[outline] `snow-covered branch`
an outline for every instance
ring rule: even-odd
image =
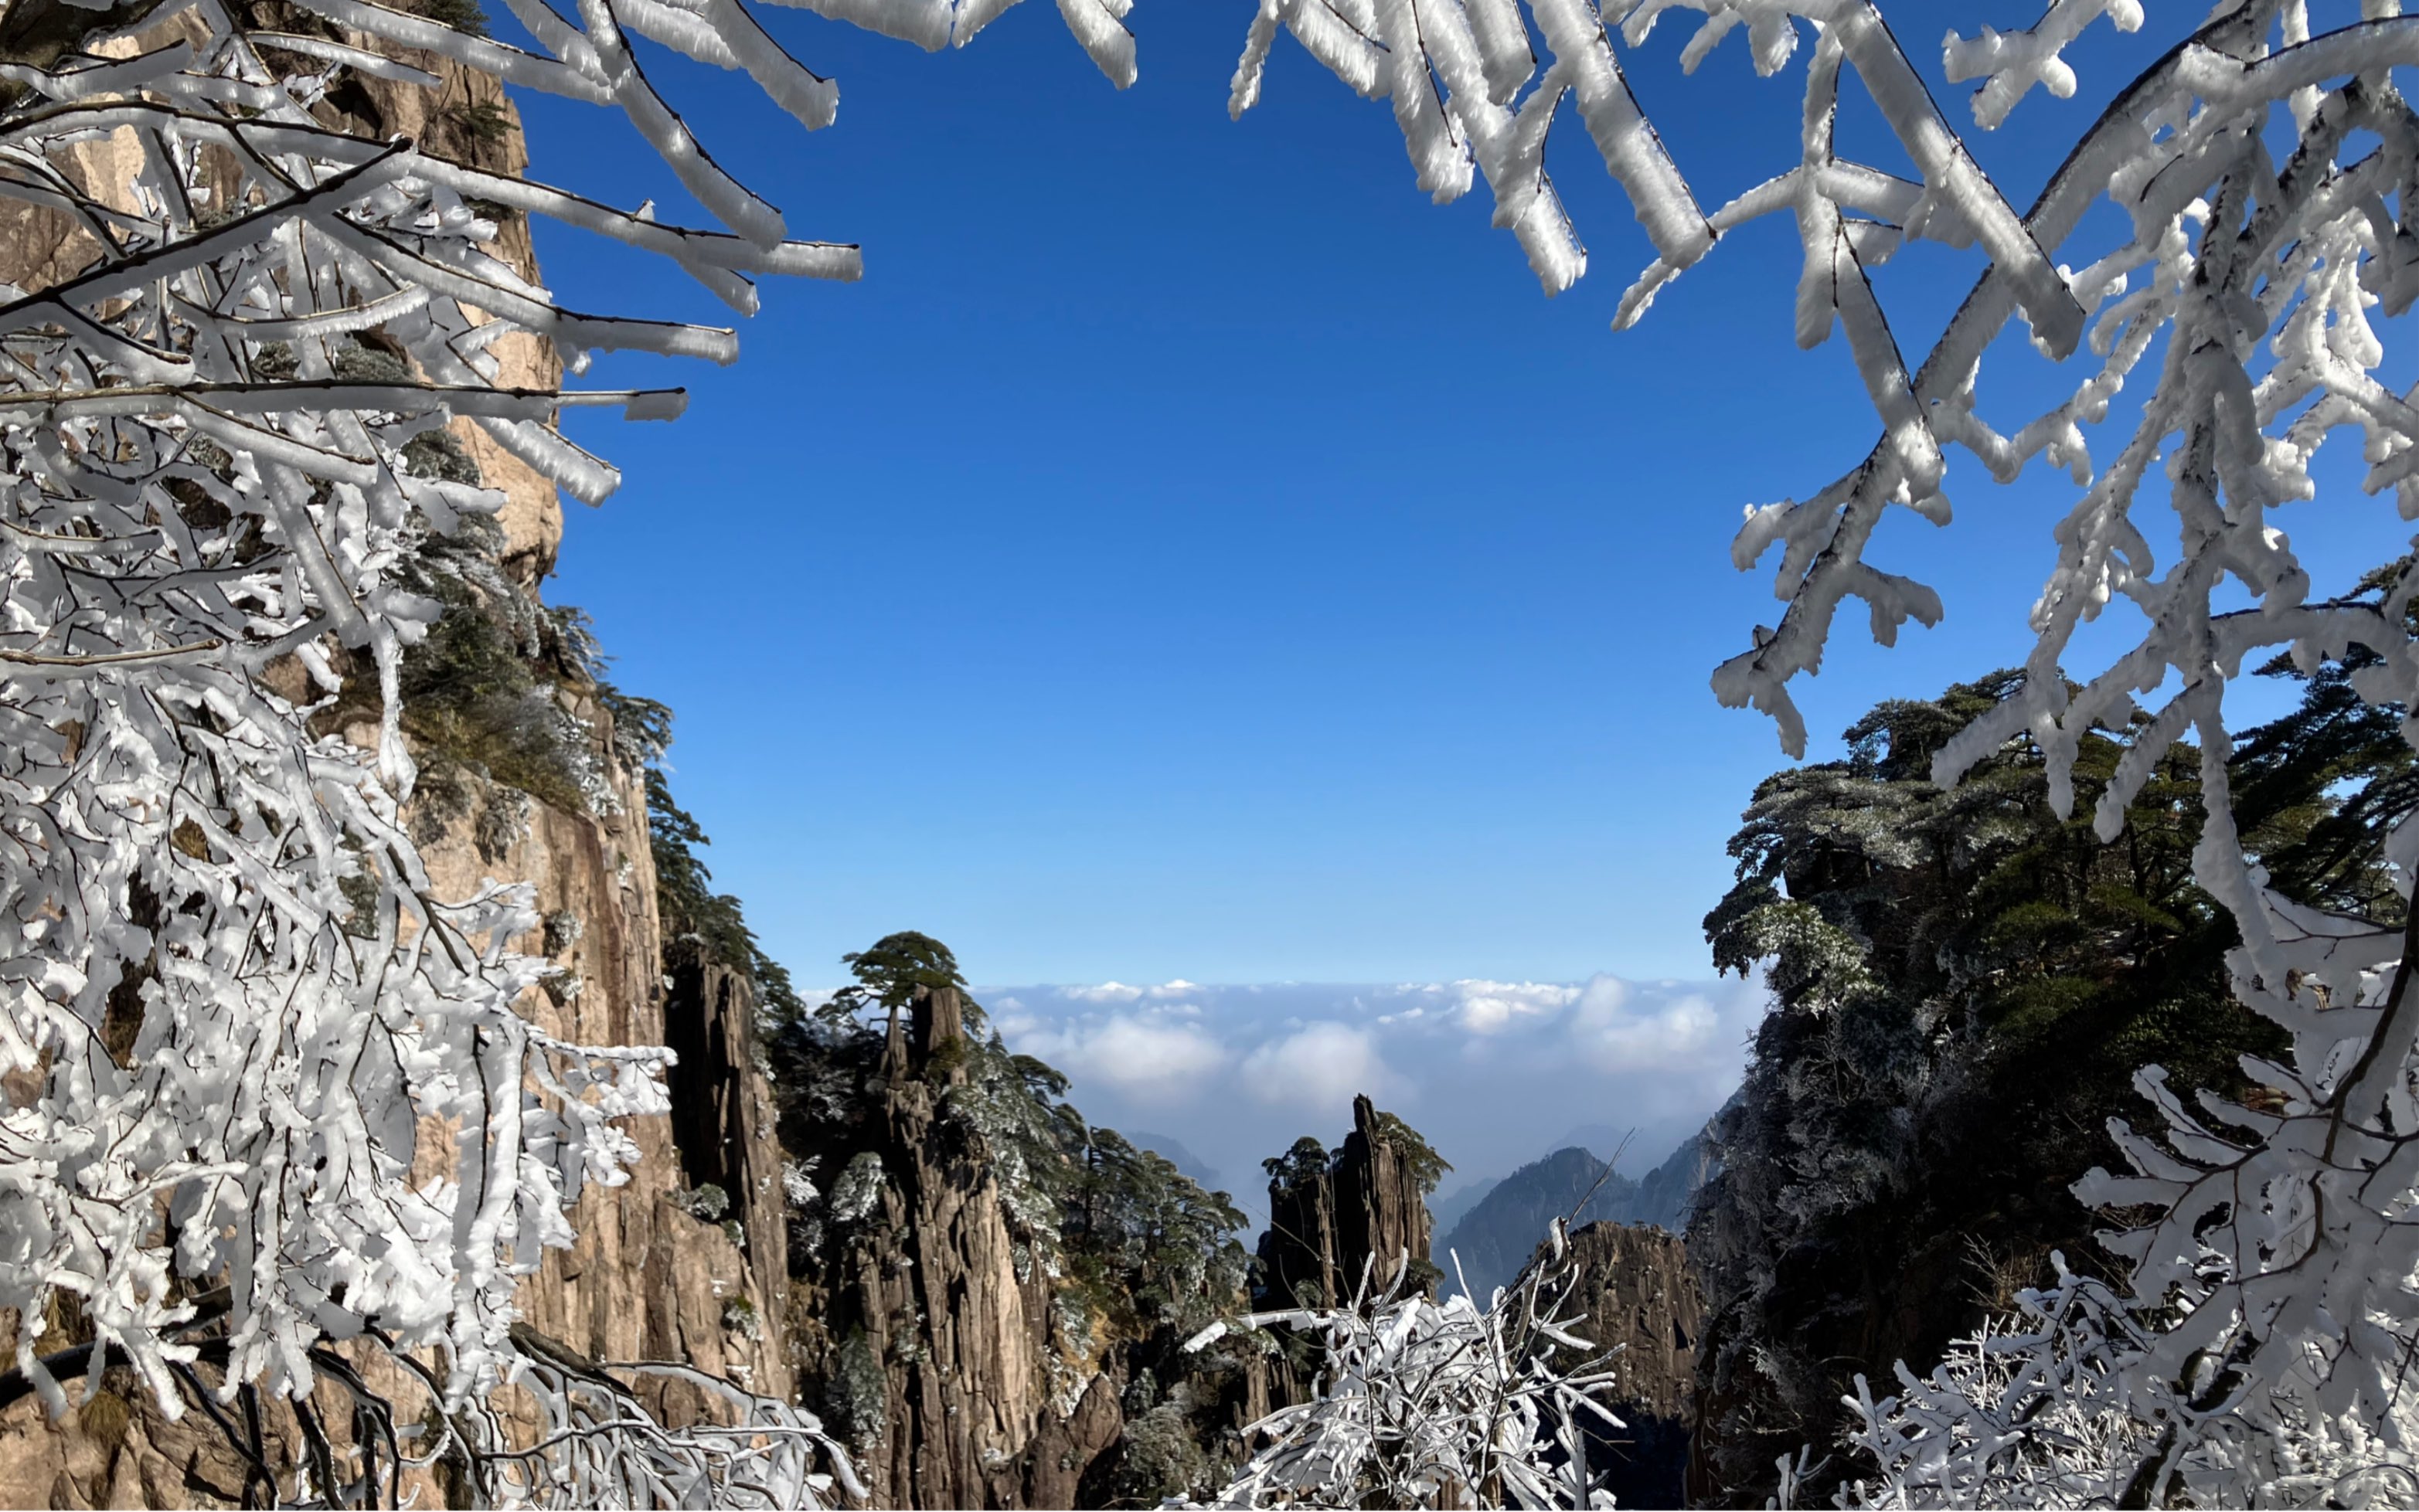
[[[535,0],[512,5],[534,51],[360,0],[301,0],[270,30],[239,0],[177,0],[96,9],[28,0],[7,16],[17,52],[0,59],[0,195],[62,227],[81,270],[0,298],[0,1303],[18,1317],[17,1378],[62,1412],[112,1365],[131,1365],[167,1416],[204,1412],[260,1473],[249,1495],[391,1501],[397,1469],[450,1464],[493,1504],[816,1504],[849,1470],[809,1415],[666,1364],[592,1368],[532,1346],[513,1302],[585,1188],[624,1184],[638,1149],[622,1124],[665,1111],[660,1048],[562,1044],[518,1011],[547,968],[514,948],[538,923],[526,884],[441,895],[403,817],[418,774],[401,718],[399,675],[440,609],[412,585],[432,547],[497,513],[503,496],[460,477],[454,430],[470,426],[576,498],[601,499],[619,475],[551,427],[563,405],[614,405],[631,419],[671,419],[682,394],[510,387],[499,343],[546,343],[574,374],[600,349],[732,360],[731,330],[568,310],[500,248],[500,221],[537,216],[661,255],[743,314],[763,274],[854,279],[855,248],[788,239],[782,215],[719,168],[639,69],[634,37],[747,74],[809,129],[830,123],[838,91],[781,52],[736,0],[585,0],[568,17]],[[451,69],[617,109],[722,226],[686,229],[451,159],[415,141],[349,135],[328,94],[351,75],[424,88]],[[969,38],[1002,5],[870,0],[833,10],[931,44]],[[1110,0],[1067,0],[1075,35],[1119,84],[1132,78],[1132,48]],[[264,1463],[254,1392],[276,1401],[308,1450],[284,1468]],[[357,1433],[337,1450],[309,1404],[331,1380],[355,1397]],[[709,1405],[708,1421],[676,1429],[648,1409],[670,1379]],[[93,1339],[61,1352],[44,1327],[66,1292]]]
[[[2278,895],[2245,854],[2228,800],[2226,689],[2245,665],[2285,651],[2305,671],[2356,653],[2359,696],[2397,712],[2419,703],[2411,610],[2419,557],[2384,564],[2358,594],[2318,598],[2276,512],[2318,498],[2313,459],[2339,433],[2360,447],[2365,493],[2392,493],[2403,520],[2419,518],[2419,408],[2390,385],[2387,337],[2419,297],[2419,126],[2392,72],[2419,62],[2419,23],[2396,5],[2237,0],[2180,19],[2171,48],[2089,121],[2033,206],[2020,214],[1999,195],[1868,0],[1639,0],[1600,18],[1581,1],[1264,0],[1237,78],[1235,108],[1248,107],[1280,26],[1364,95],[1391,98],[1424,189],[1448,200],[1483,176],[1549,292],[1569,284],[1585,261],[1542,168],[1542,143],[1565,91],[1645,226],[1657,256],[1621,303],[1626,326],[1731,230],[1763,215],[1793,215],[1804,248],[1795,335],[1810,347],[1840,328],[1881,432],[1855,467],[1806,497],[1749,510],[1733,557],[1746,570],[1778,547],[1781,618],[1714,675],[1718,697],[1771,714],[1793,755],[1806,744],[1789,680],[1816,669],[1843,602],[1863,600],[1877,640],[1943,612],[1934,590],[1870,565],[1868,548],[1889,506],[1947,525],[1944,449],[1962,446],[2003,482],[2039,457],[2073,481],[2023,689],[1942,751],[1934,774],[1946,785],[2011,739],[2029,738],[2048,757],[2053,806],[2070,809],[2077,747],[2091,729],[2130,729],[2133,745],[2094,816],[2107,840],[2174,741],[2196,742],[2207,813],[2194,878],[2230,910],[2242,942],[2229,960],[2237,996],[2290,1035],[2288,1061],[2243,1067],[2274,1098],[2257,1108],[2171,1090],[2154,1066],[2139,1081],[2165,1123],[2157,1137],[2116,1130],[2133,1174],[2087,1181],[2085,1199],[2158,1215],[2108,1242],[2134,1267],[2131,1297],[2090,1292],[2070,1277],[2012,1332],[1978,1341],[1935,1382],[1866,1410],[1885,1501],[2048,1502],[2096,1496],[2239,1502],[2324,1498],[2369,1474],[2401,1475],[2410,1362],[2419,1351],[2419,991],[2405,929],[2324,914]],[[1633,49],[1669,10],[1704,17],[1680,61],[1688,71],[1736,30],[1767,77],[1810,40],[1795,165],[1706,214],[1630,98],[1608,22]],[[2063,53],[2097,20],[2132,32],[2148,19],[2134,0],[2055,0],[2032,28],[1946,39],[1948,78],[1975,84],[1974,121],[1995,129],[2036,87],[2063,99],[2080,82]],[[1920,363],[1907,362],[1885,317],[1874,271],[1912,238],[1973,249],[1983,262],[1970,294]],[[2046,410],[1986,420],[1981,358],[2019,317],[2038,352],[2073,373]],[[2102,668],[2069,669],[2076,632],[2113,604],[2132,609],[2140,633]],[[1843,158],[1834,127],[1850,80],[1887,129],[1887,164]],[[2410,895],[2419,828],[2406,822],[2388,848]],[[2156,469],[2165,480],[2165,530],[2136,515]],[[2163,568],[2151,542],[2168,530],[2179,545]],[[2115,400],[2146,373],[2149,391],[2120,409]]]

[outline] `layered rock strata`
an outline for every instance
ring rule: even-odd
[[[1313,1140],[1301,1140],[1287,1156],[1269,1163],[1271,1226],[1261,1242],[1257,1306],[1336,1307],[1349,1304],[1367,1278],[1372,1291],[1381,1291],[1393,1278],[1397,1266],[1409,1263],[1412,1286],[1432,1290],[1435,1272],[1430,1256],[1433,1225],[1425,1205],[1425,1189],[1403,1138],[1409,1131],[1362,1094],[1354,1100],[1354,1128],[1332,1158]]]

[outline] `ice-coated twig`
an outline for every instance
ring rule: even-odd
[[[1635,49],[1668,12],[1703,15],[1680,62],[1691,71],[1731,35],[1743,36],[1758,73],[1778,74],[1810,38],[1796,164],[1705,216],[1643,121],[1609,135],[1581,109],[1656,253],[1619,307],[1625,327],[1731,230],[1763,215],[1792,214],[1803,247],[1796,335],[1810,345],[1840,328],[1882,433],[1854,467],[1807,496],[1749,510],[1733,552],[1743,571],[1773,556],[1781,615],[1713,676],[1720,700],[1768,713],[1794,756],[1807,743],[1790,681],[1817,668],[1845,601],[1862,600],[1878,641],[1944,612],[1932,589],[1871,564],[1870,546],[1892,506],[1947,526],[1942,450],[1961,446],[2004,483],[2039,457],[2072,481],[2021,690],[1938,753],[1943,785],[2012,739],[2038,745],[2062,814],[2084,735],[2113,728],[2132,741],[2094,815],[2105,840],[2177,740],[2198,743],[2206,818],[2194,879],[2228,910],[2242,940],[2228,961],[2235,995],[2290,1037],[2289,1059],[2245,1069],[2283,1098],[2283,1113],[2172,1091],[2156,1066],[2140,1077],[2163,1127],[2115,1131],[2130,1172],[2087,1180],[2084,1199],[2158,1215],[2108,1240],[2135,1267],[2130,1296],[2064,1276],[2020,1318],[1889,1399],[1857,1403],[1882,1474],[1859,1493],[1887,1504],[2296,1504],[2413,1497],[2411,1365],[2419,1352],[2419,951],[2403,928],[2328,916],[2276,894],[2246,853],[2228,800],[2226,690],[2246,666],[2285,652],[2304,669],[2350,656],[2361,699],[2403,713],[2419,705],[2413,557],[2381,564],[2361,591],[2321,599],[2282,527],[2282,511],[2318,501],[2317,453],[2340,433],[2360,448],[2361,486],[2419,520],[2419,406],[2397,388],[2419,290],[2419,123],[2394,73],[2419,62],[2419,22],[2393,0],[2237,0],[2172,17],[2169,48],[2090,120],[2031,208],[2020,216],[1992,186],[1869,0],[1639,0],[1600,16],[1582,0],[1379,6],[1373,0],[1265,0],[1248,36],[1232,104],[1248,108],[1280,27],[1360,93],[1392,98],[1424,190],[1446,198],[1483,177],[1550,292],[1585,267],[1532,151],[1582,60],[1635,116],[1605,23]],[[2030,28],[1947,37],[1942,60],[1986,131],[2035,94],[2069,99],[2080,83],[2064,53],[2097,21],[2132,32],[2149,21],[2138,0],[2053,0]],[[1873,269],[1918,237],[1974,251],[1983,262],[1969,295],[1910,375],[1890,332]],[[2018,318],[2039,352],[2072,370],[2047,408],[1990,419],[1981,359]],[[1839,158],[1830,123],[1853,80],[1912,171],[1906,177]],[[2100,667],[2070,668],[2078,633],[2114,605],[2137,628]],[[2386,848],[2406,897],[2419,868],[2419,822],[2405,820]]]
[[[450,1466],[483,1504],[814,1505],[864,1492],[811,1415],[670,1363],[592,1367],[516,1325],[514,1298],[585,1189],[624,1183],[639,1148],[623,1124],[665,1111],[662,1048],[571,1045],[536,1030],[519,1007],[550,968],[516,948],[537,924],[527,885],[439,895],[403,817],[417,776],[397,705],[403,660],[439,612],[413,586],[437,542],[503,503],[428,444],[471,425],[574,497],[602,499],[619,475],[552,428],[564,406],[611,405],[632,420],[675,417],[681,391],[532,388],[502,382],[499,343],[530,341],[578,373],[593,350],[732,360],[731,330],[567,309],[498,247],[500,219],[538,216],[661,256],[744,314],[760,275],[855,278],[855,247],[788,239],[780,212],[726,175],[643,72],[634,38],[743,72],[809,128],[832,121],[838,90],[778,47],[739,1],[587,0],[568,13],[516,0],[532,45],[517,47],[364,0],[299,0],[276,31],[221,0],[80,9],[71,0],[22,0],[9,25],[66,41],[0,60],[0,196],[66,227],[84,266],[0,297],[0,1067],[15,1077],[0,1122],[0,1303],[21,1318],[15,1379],[59,1413],[122,1365],[170,1415],[200,1410],[252,1471],[246,1501],[393,1505],[407,1469]],[[621,111],[721,225],[685,228],[454,160],[417,142],[351,136],[321,104],[348,73],[404,90],[485,78]],[[1120,83],[1133,74],[1119,6],[1070,9],[1075,33]],[[76,1292],[95,1342],[54,1352],[43,1323],[61,1287]],[[264,1398],[286,1416],[297,1462],[272,1464],[259,1427]],[[697,1423],[653,1415],[670,1382],[710,1406]],[[355,1403],[349,1440],[312,1405],[331,1382]],[[859,0],[872,23],[932,7]],[[360,741],[325,719],[345,695]]]
[[[1441,1303],[1409,1287],[1409,1256],[1398,1256],[1387,1286],[1373,1291],[1374,1256],[1348,1306],[1266,1311],[1211,1326],[1185,1345],[1196,1351],[1234,1329],[1289,1328],[1315,1337],[1323,1357],[1314,1399],[1277,1411],[1249,1428],[1248,1437],[1266,1441],[1237,1476],[1210,1502],[1187,1504],[1219,1507],[1611,1507],[1603,1472],[1590,1469],[1586,1419],[1618,1430],[1625,1425],[1605,1403],[1617,1384],[1610,1355],[1576,1332],[1583,1321],[1568,1305],[1579,1276],[1565,1262],[1559,1219],[1552,1245],[1484,1306],[1460,1292]]]

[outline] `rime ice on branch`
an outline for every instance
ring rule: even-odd
[[[19,0],[0,63],[0,194],[64,219],[96,248],[90,266],[46,287],[0,290],[0,1065],[23,1090],[0,1113],[0,1302],[23,1320],[15,1365],[57,1412],[130,1362],[169,1416],[198,1410],[235,1437],[224,1405],[254,1387],[285,1400],[314,1452],[269,1475],[325,1503],[393,1500],[403,1472],[447,1465],[484,1501],[812,1504],[851,1472],[809,1413],[682,1375],[692,1392],[729,1397],[726,1425],[667,1428],[639,1401],[679,1367],[563,1362],[516,1332],[512,1299],[586,1184],[620,1184],[636,1152],[620,1121],[663,1111],[660,1048],[560,1044],[516,1011],[545,967],[509,946],[536,924],[525,886],[436,896],[401,813],[416,774],[398,720],[398,668],[439,608],[403,585],[424,544],[498,509],[502,496],[444,476],[426,442],[461,419],[579,499],[602,499],[618,476],[551,428],[563,405],[614,405],[635,420],[676,416],[680,392],[536,391],[500,386],[495,343],[518,332],[550,343],[576,374],[599,349],[733,359],[732,331],[566,310],[496,252],[497,216],[540,216],[660,255],[744,314],[760,274],[855,278],[854,247],[788,240],[781,215],[718,167],[641,71],[634,37],[747,74],[808,128],[831,122],[838,91],[777,47],[737,0],[582,0],[572,15],[513,0],[529,49],[358,0],[300,0],[276,30],[240,0],[124,0],[113,9]],[[328,125],[321,102],[350,75],[435,87],[415,58],[622,112],[723,229],[686,229]],[[1006,7],[984,0],[833,0],[825,11],[932,46],[966,39]],[[1134,71],[1119,0],[1063,0],[1076,37],[1120,84]],[[81,1386],[53,1379],[41,1321],[69,1292],[95,1336]],[[350,678],[377,681],[375,750],[317,728]],[[331,1447],[307,1402],[329,1381],[355,1402],[352,1442]],[[541,1444],[531,1450],[490,1401],[504,1387],[535,1403]]]
[[[1441,1304],[1413,1285],[1410,1252],[1398,1253],[1390,1283],[1377,1288],[1379,1257],[1369,1256],[1352,1295],[1340,1306],[1255,1313],[1204,1331],[1186,1345],[1188,1352],[1207,1346],[1234,1327],[1287,1326],[1317,1337],[1321,1352],[1319,1389],[1314,1400],[1279,1409],[1251,1428],[1269,1442],[1208,1505],[1224,1508],[1311,1507],[1612,1507],[1602,1472],[1590,1470],[1587,1429],[1600,1426],[1617,1435],[1626,1426],[1606,1405],[1618,1377],[1608,1352],[1576,1332],[1585,1321],[1570,1305],[1578,1280],[1564,1220],[1557,1218],[1540,1253],[1483,1306],[1459,1291]]]

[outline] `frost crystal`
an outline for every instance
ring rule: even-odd
[[[794,1212],[804,1212],[814,1206],[822,1196],[809,1179],[814,1161],[810,1158],[805,1161],[783,1160],[780,1177],[785,1202]]]
[[[1579,1275],[1540,1255],[1485,1307],[1459,1292],[1441,1304],[1419,1293],[1403,1294],[1410,1257],[1400,1256],[1391,1287],[1373,1292],[1367,1267],[1350,1306],[1255,1314],[1203,1329],[1183,1345],[1188,1353],[1207,1348],[1236,1328],[1288,1327],[1316,1338],[1324,1353],[1319,1395],[1310,1402],[1281,1409],[1246,1430],[1270,1441],[1225,1488],[1205,1504],[1213,1507],[1429,1506],[1610,1508],[1614,1500],[1589,1468],[1588,1420],[1619,1433],[1625,1424],[1602,1404],[1618,1379],[1606,1354],[1576,1332],[1584,1321],[1568,1306]]]
[[[835,1223],[848,1224],[859,1222],[871,1213],[879,1203],[885,1187],[884,1167],[879,1153],[868,1149],[854,1157],[837,1181],[826,1205],[828,1214]]]

